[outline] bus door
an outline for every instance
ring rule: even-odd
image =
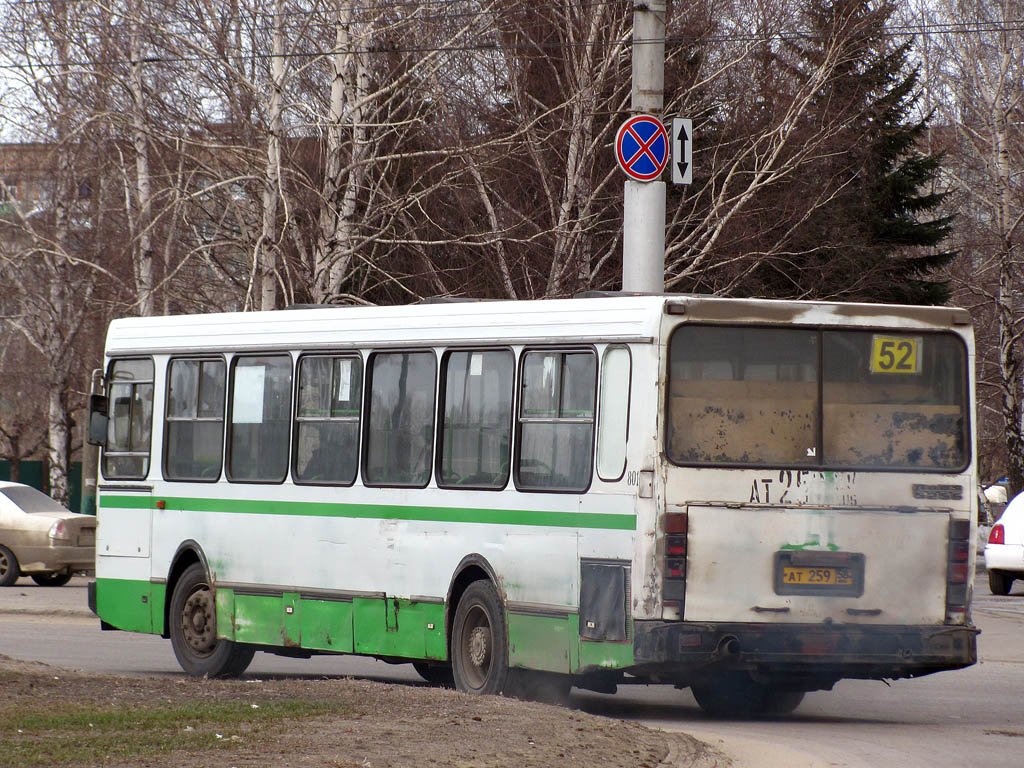
[[[115,360],[111,363],[106,385],[106,431],[101,458],[101,477],[97,504],[98,528],[96,548],[97,602],[105,621],[122,629],[153,631],[150,611],[150,567],[152,524],[152,486],[149,481],[153,402],[153,362],[148,359]]]

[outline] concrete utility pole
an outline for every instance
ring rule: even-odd
[[[625,181],[624,196],[623,269],[622,290],[631,292],[664,293],[664,262],[666,206],[666,185],[663,181],[641,182],[630,179]],[[664,52],[666,0],[634,0],[631,114],[645,113],[661,119],[664,102]]]

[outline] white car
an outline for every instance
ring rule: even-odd
[[[1024,579],[1024,492],[1016,496],[1006,507],[998,520],[992,527],[984,552],[985,563],[988,574],[991,593],[998,595],[1008,595],[1015,579]]]

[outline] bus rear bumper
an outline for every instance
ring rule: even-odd
[[[933,625],[917,626],[721,623],[709,624],[657,621],[636,621],[634,625],[634,675],[656,681],[688,685],[690,681],[714,669],[747,669],[763,678],[810,690],[831,687],[839,678],[898,679],[969,666],[977,662],[977,628],[970,625]]]

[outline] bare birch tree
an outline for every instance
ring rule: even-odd
[[[983,440],[995,438],[1005,449],[1005,470],[1012,495],[1024,490],[1024,262],[1021,225],[1024,220],[1024,190],[1018,169],[1024,162],[1024,103],[1024,38],[1018,24],[1022,4],[1008,0],[944,0],[921,8],[919,19],[931,29],[945,30],[946,34],[931,36],[931,55],[941,61],[931,67],[930,97],[938,112],[940,129],[937,139],[946,143],[950,160],[947,179],[957,193],[961,263],[953,273],[959,282],[957,299],[973,309],[979,332],[979,393]]]
[[[4,226],[2,235],[11,249],[6,267],[20,289],[8,302],[13,314],[8,321],[38,353],[44,364],[39,376],[45,394],[46,444],[50,494],[61,503],[69,503],[68,472],[72,445],[71,422],[73,382],[77,372],[80,335],[90,327],[91,300],[99,271],[88,250],[92,223],[87,214],[93,198],[86,138],[88,121],[80,107],[85,78],[75,61],[76,46],[88,43],[83,34],[87,10],[61,1],[19,6],[3,18],[3,43],[8,51],[17,50],[23,66],[14,70],[23,122],[19,127],[25,136],[40,140],[48,147],[48,207],[30,218],[25,211],[15,208],[13,221]]]
[[[133,239],[133,264],[139,316],[147,316],[154,314],[153,244],[152,217],[152,196],[149,159],[150,147],[147,114],[147,102],[143,79],[143,0],[130,0],[129,12],[130,40],[130,79],[132,128],[132,141],[135,159],[137,206],[138,212],[136,227],[137,237]]]
[[[487,107],[469,122],[488,126],[487,132],[465,131],[457,138],[466,175],[467,202],[480,210],[477,220],[488,225],[471,249],[495,259],[498,295],[523,298],[566,295],[592,288],[608,288],[617,277],[617,256],[621,243],[621,179],[615,167],[610,143],[629,96],[628,59],[631,17],[627,7],[601,3],[570,2],[551,7],[512,1],[495,8],[492,24],[493,54],[481,58],[478,74],[483,91],[475,98]]]

